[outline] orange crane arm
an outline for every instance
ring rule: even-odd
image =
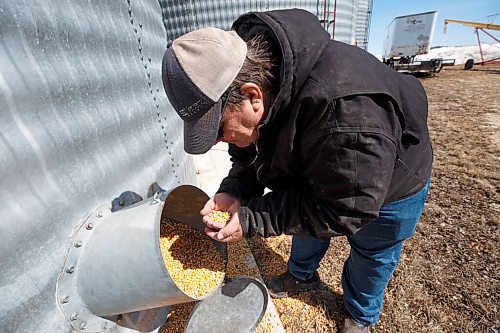
[[[444,33],[446,33],[446,30],[448,23],[454,23],[472,27],[477,28],[487,29],[496,30],[500,30],[500,25],[495,24],[491,24],[474,22],[458,20],[449,19],[445,19],[444,22]]]

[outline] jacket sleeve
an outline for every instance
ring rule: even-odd
[[[377,217],[388,190],[397,154],[395,138],[384,128],[390,113],[381,106],[367,98],[361,98],[343,101],[333,108],[332,114],[347,114],[357,108],[356,115],[371,113],[371,123],[366,126],[346,127],[340,126],[342,119],[335,116],[330,125],[320,127],[315,136],[308,136],[307,140],[302,142],[299,155],[302,165],[303,186],[294,189],[282,190],[275,190],[261,197],[252,199],[240,208],[239,215],[245,237],[257,235],[267,237],[282,234],[308,234],[320,239],[338,235],[353,235],[366,224]]]
[[[228,151],[231,157],[232,166],[228,174],[228,176],[223,179],[217,193],[226,192],[234,195],[241,200],[245,201],[252,197],[257,197],[262,195],[264,191],[264,187],[257,181],[255,169],[253,164],[257,153],[255,147],[251,146],[246,148],[240,148],[230,143]]]

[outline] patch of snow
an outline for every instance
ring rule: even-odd
[[[427,54],[418,56],[414,59],[419,60],[427,60],[435,58],[451,59],[455,59],[455,65],[465,64],[468,59],[474,59],[474,63],[481,62],[481,57],[479,48],[478,44],[473,46],[464,46],[442,47],[436,47],[431,49]],[[481,44],[484,60],[488,60],[500,57],[500,43],[493,44]]]

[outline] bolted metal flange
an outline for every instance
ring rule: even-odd
[[[59,301],[58,307],[68,322],[75,331],[81,331],[97,333],[108,332],[115,329],[116,325],[113,321],[99,317],[91,313],[85,306],[77,290],[77,272],[76,268],[84,249],[84,244],[87,244],[96,228],[98,219],[110,213],[109,204],[98,206],[98,209],[86,216],[73,236],[73,246],[69,247],[64,268],[58,279],[56,288]]]

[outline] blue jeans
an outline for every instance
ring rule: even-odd
[[[362,228],[359,232],[352,236],[347,236],[351,249],[349,256],[344,264],[342,275],[342,282],[345,308],[356,321],[367,326],[373,325],[378,321],[383,301],[384,291],[400,259],[403,242],[413,234],[424,207],[430,184],[430,178],[425,187],[415,194],[397,201],[384,205],[380,210],[379,217]],[[319,265],[329,246],[330,239],[321,241],[312,237],[300,235],[292,237],[292,246],[288,269],[292,275],[301,280],[305,280],[310,278]]]

